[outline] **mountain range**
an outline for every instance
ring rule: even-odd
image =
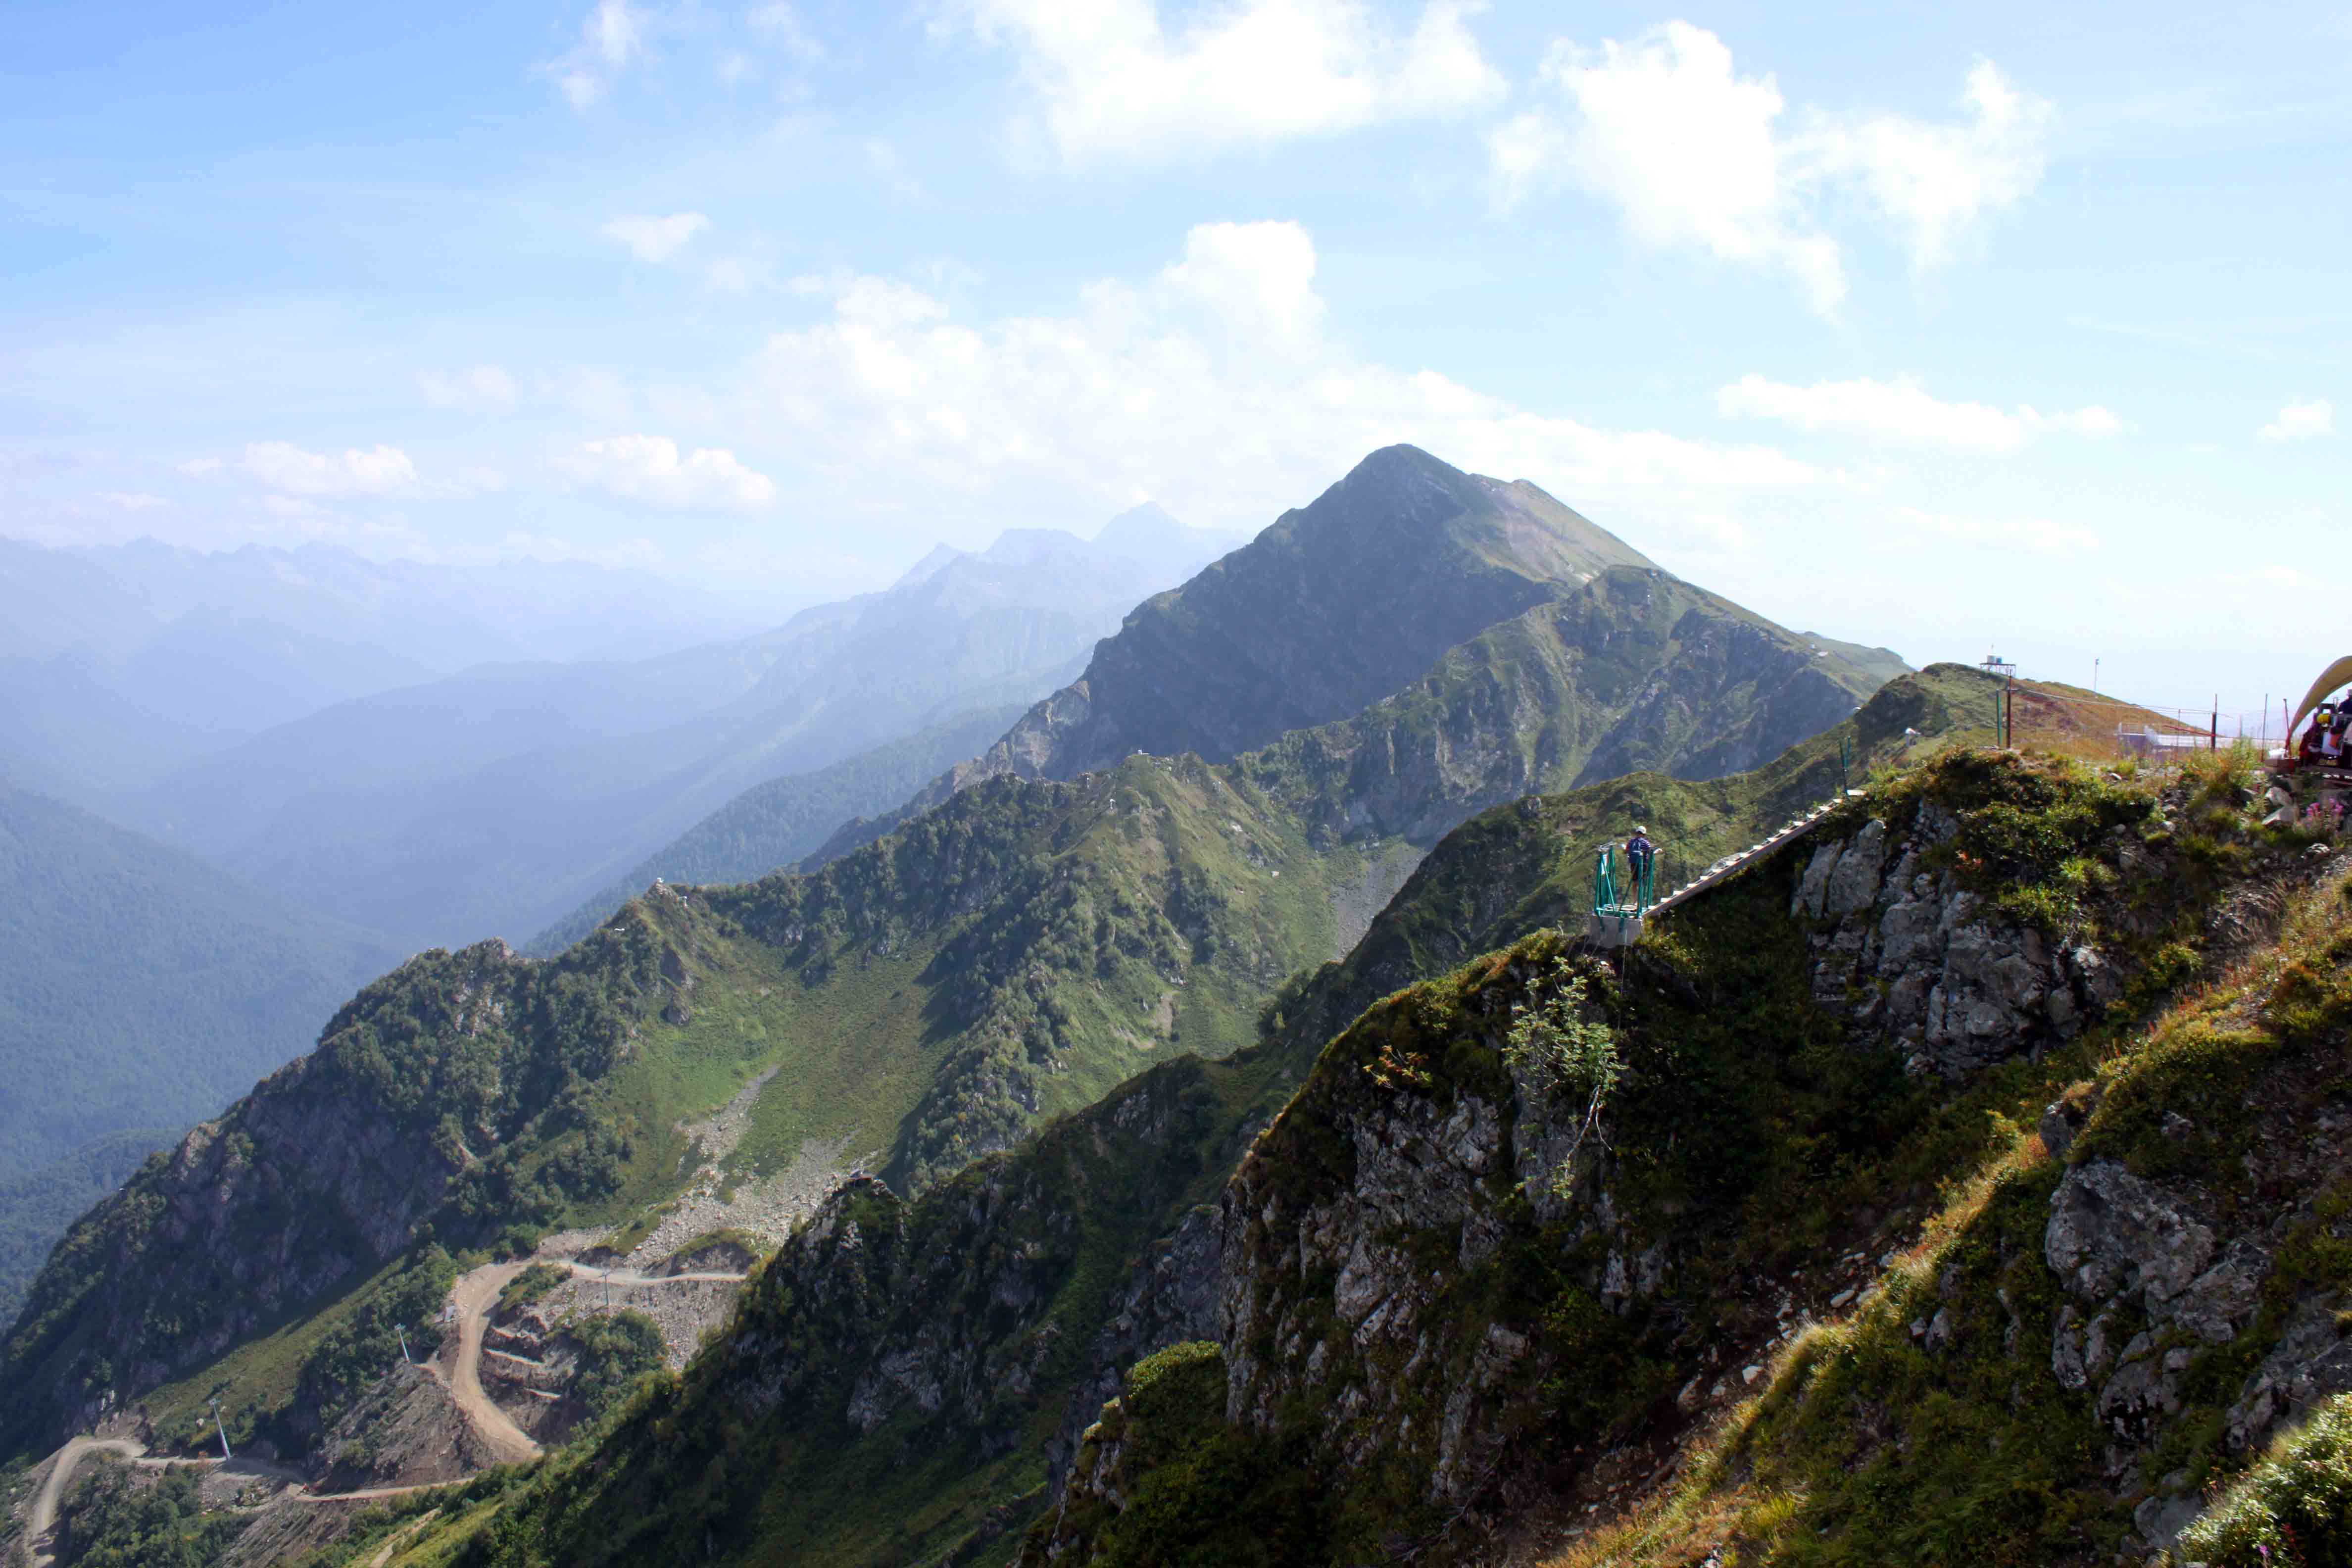
[[[78,808],[0,781],[0,1075],[10,1087],[0,1100],[0,1310],[13,1313],[24,1287],[72,1216],[118,1184],[149,1152],[175,1141],[188,1124],[215,1113],[258,1078],[304,1052],[341,998],[401,956],[365,933],[300,916],[185,852],[153,843]]]
[[[982,552],[937,552],[890,589],[804,610],[776,629],[638,661],[483,665],[442,679],[343,701],[182,766],[155,783],[129,810],[131,823],[236,871],[297,906],[382,932],[409,950],[498,935],[526,939],[740,793],[778,776],[814,773],[978,710],[1032,700],[1066,679],[1134,602],[1239,541],[1183,527],[1155,510],[1124,517],[1093,542],[1056,530],[1010,531]],[[890,795],[844,797],[852,812],[888,805]]]
[[[520,660],[639,659],[755,629],[768,619],[757,605],[678,587],[646,574],[569,563],[521,560],[473,568],[369,560],[340,547],[314,543],[289,550],[254,546],[212,554],[145,541],[114,547],[53,548],[0,540],[0,595],[11,610],[0,631],[0,763],[24,784],[123,820],[125,804],[173,767],[341,701],[437,679],[478,664]]]
[[[422,955],[361,994],[331,1022],[320,1046],[77,1226],[43,1277],[5,1350],[6,1376],[48,1394],[26,1405],[17,1433],[186,1377],[268,1324],[341,1300],[432,1232],[455,1247],[557,1222],[620,1226],[679,1195],[695,1163],[680,1126],[740,1095],[741,1124],[716,1179],[755,1198],[808,1159],[856,1155],[919,1193],[1177,1051],[1218,1059],[1254,1041],[1268,998],[1351,949],[1429,848],[1478,811],[1572,783],[1617,756],[1700,777],[1757,764],[1848,715],[1880,681],[1871,668],[1666,574],[1539,492],[1469,477],[1413,448],[1388,448],[1244,550],[1135,612],[1066,688],[1017,721],[991,756],[1042,753],[1067,780],[984,763],[937,804],[817,868],[730,888],[656,887],[550,962],[525,963],[497,942]],[[243,1429],[296,1447],[308,1440],[290,1388],[222,1372]],[[1281,592],[1369,602],[1391,619],[1430,623],[1411,637],[1328,607],[1275,616]],[[1141,738],[1198,739],[1222,756],[1136,754]],[[226,1270],[257,1248],[285,1263],[230,1289]],[[1089,736],[1059,752],[1027,737]]]

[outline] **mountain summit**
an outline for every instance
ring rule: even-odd
[[[957,785],[1000,773],[1067,778],[1137,752],[1223,761],[1288,731],[1342,719],[1398,690],[1452,648],[1489,626],[1577,587],[1613,565],[1651,566],[1645,557],[1534,486],[1469,475],[1412,446],[1398,445],[1371,453],[1307,508],[1287,511],[1253,542],[1131,612],[1118,635],[1099,645],[1083,678],[1034,709]]]

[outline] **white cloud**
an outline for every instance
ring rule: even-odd
[[[752,30],[803,67],[824,63],[827,51],[802,20],[795,6],[785,0],[772,0],[749,11],[746,18]]]
[[[1908,377],[1887,383],[1865,379],[1799,386],[1773,382],[1752,373],[1717,391],[1717,408],[1726,415],[1770,418],[1810,430],[1836,430],[1904,445],[1999,455],[2018,451],[2042,431],[2058,431],[2095,437],[2115,434],[2122,424],[2110,411],[2094,405],[2071,412],[2044,414],[2027,405],[2011,413],[1982,404],[1945,402],[1933,396]]]
[[[97,493],[94,499],[120,510],[135,513],[162,509],[171,504],[163,498],[142,492],[126,492],[106,491]]]
[[[646,55],[646,13],[631,8],[626,0],[600,0],[583,23],[579,40],[569,53],[546,67],[574,110],[583,111],[601,100],[625,68]]]
[[[1984,549],[2053,556],[2070,556],[2098,549],[2100,538],[2088,528],[2041,519],[1982,519],[1939,514],[1905,507],[1895,511],[1898,542],[1915,543],[1923,536],[1954,542]]]
[[[769,340],[756,439],[849,504],[864,510],[899,504],[935,519],[1052,515],[1076,523],[1153,496],[1187,520],[1259,526],[1276,504],[1311,496],[1373,447],[1410,440],[1456,464],[1504,478],[1528,477],[1580,504],[1622,503],[1655,521],[1659,531],[1718,546],[1738,535],[1738,509],[1751,497],[1843,485],[1843,477],[1758,446],[1712,446],[1654,431],[1611,431],[1517,406],[1433,372],[1367,363],[1333,336],[1315,279],[1312,238],[1294,223],[1204,224],[1189,232],[1182,256],[1142,283],[1104,279],[1084,287],[1074,313],[962,323],[943,300],[902,282],[861,277],[801,285],[831,297],[828,318]]]
[[[284,441],[249,444],[237,466],[248,475],[275,490],[299,496],[382,496],[415,489],[418,476],[412,461],[403,450],[381,444],[367,451],[352,448],[340,455],[310,453]]]
[[[2049,102],[2019,91],[1990,62],[1979,61],[1969,75],[1964,99],[1971,118],[1958,125],[1931,124],[1893,114],[1814,115],[1797,146],[1828,177],[1853,183],[1894,227],[1910,259],[1914,280],[1925,280],[1979,247],[1990,216],[2019,205],[2039,184],[2044,169],[2043,143],[2056,115]]]
[[[614,217],[600,226],[599,234],[628,249],[636,260],[648,265],[665,263],[676,257],[699,234],[711,226],[709,218],[698,212],[686,212],[664,216],[625,215]]]
[[[513,407],[517,400],[516,386],[508,373],[498,366],[480,366],[448,372],[422,372],[417,378],[420,390],[428,405],[476,414],[506,412]]]
[[[1676,20],[1629,45],[1608,39],[1597,52],[1556,43],[1540,72],[1566,103],[1522,112],[1496,132],[1489,144],[1506,199],[1515,201],[1562,178],[1618,205],[1634,239],[1654,248],[1699,250],[1719,260],[1785,276],[1818,313],[1835,310],[1846,288],[1837,245],[1815,230],[1805,209],[1802,176],[1773,129],[1785,103],[1772,77],[1738,77],[1729,49],[1713,33]]]
[[[1237,0],[1174,28],[1163,22],[1158,0],[960,0],[951,13],[983,39],[1012,47],[1041,104],[1045,129],[1065,156],[1150,155],[1218,149],[1345,131],[1384,121],[1462,110],[1498,100],[1505,84],[1484,58],[1464,19],[1480,7],[1455,0],[1431,0],[1409,33],[1386,24],[1363,0]]]
[[[771,504],[777,495],[774,481],[740,463],[730,449],[700,447],[682,458],[675,442],[668,437],[636,434],[585,443],[562,464],[581,478],[617,496],[673,509],[758,508]]]
[[[1741,77],[1722,38],[1687,22],[1673,21],[1628,43],[1606,39],[1597,50],[1557,41],[1539,72],[1554,100],[1515,116],[1490,134],[1489,152],[1502,197],[1511,204],[1565,183],[1617,205],[1633,237],[1650,248],[1688,251],[1788,279],[1817,315],[1835,315],[1848,288],[1840,243],[1825,230],[1820,211],[1824,192],[1849,189],[1875,209],[1909,256],[1915,282],[1925,282],[1977,244],[1991,215],[2017,204],[2040,182],[2051,107],[2014,89],[1990,62],[1974,68],[1963,97],[1970,116],[1960,125],[1934,124],[1888,113],[1834,114],[1808,110],[1803,130],[1786,135],[1778,127],[1786,103],[1772,75]]]
[[[2261,438],[2274,443],[2327,437],[2334,434],[2334,411],[2331,400],[2321,398],[2307,403],[2284,405],[2276,418],[2259,431]]]

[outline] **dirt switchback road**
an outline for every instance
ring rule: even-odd
[[[65,1444],[58,1452],[48,1476],[36,1494],[26,1527],[26,1540],[35,1544],[33,1561],[37,1568],[43,1568],[55,1560],[47,1539],[56,1527],[58,1507],[74,1472],[84,1457],[93,1451],[109,1451],[134,1459],[145,1452],[143,1446],[131,1440],[77,1437]]]
[[[479,1369],[488,1316],[504,1287],[527,1267],[528,1259],[480,1267],[459,1279],[449,1298],[457,1309],[457,1331],[455,1359],[446,1379],[451,1392],[464,1415],[499,1463],[520,1464],[538,1458],[543,1450],[489,1398],[480,1383]]]

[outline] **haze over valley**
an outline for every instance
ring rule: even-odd
[[[111,13],[37,0],[0,26],[0,1568],[1361,1568],[1958,1567],[2325,1568],[2352,1556],[2352,679],[2331,563],[2346,519],[2347,30],[2321,7],[1673,13],[1420,0],[837,0]]]

